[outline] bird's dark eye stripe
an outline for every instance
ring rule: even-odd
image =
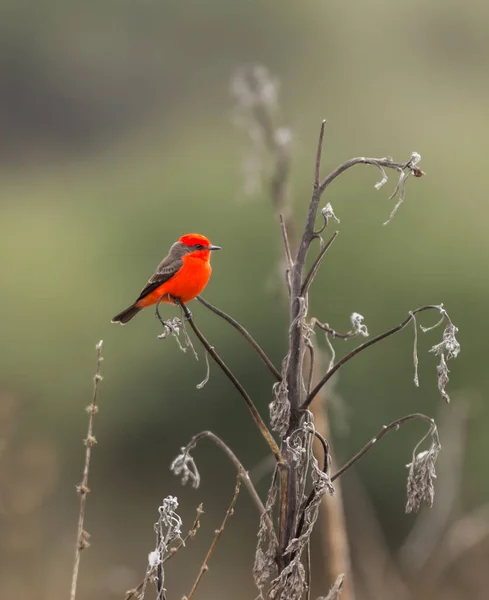
[[[205,249],[205,246],[201,244],[197,244],[193,247],[198,250],[202,250]]]

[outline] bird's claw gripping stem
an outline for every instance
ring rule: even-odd
[[[192,318],[192,314],[190,310],[186,305],[186,304],[181,301],[180,298],[174,297],[175,296],[170,296],[171,301],[177,305],[182,309],[184,316],[186,320],[191,320]]]

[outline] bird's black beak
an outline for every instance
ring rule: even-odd
[[[208,247],[207,250],[211,251],[220,250],[221,248],[221,247],[216,245],[212,245]]]

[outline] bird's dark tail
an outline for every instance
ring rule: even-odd
[[[112,319],[112,323],[119,323],[124,324],[130,321],[142,308],[135,306],[137,305],[132,305],[117,315]]]

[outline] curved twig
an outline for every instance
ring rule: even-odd
[[[284,215],[280,212],[279,217],[280,223],[285,252],[288,266],[289,270],[293,265],[292,255],[291,253],[289,240]]]
[[[266,512],[265,508],[250,478],[248,473],[238,458],[225,442],[211,431],[203,431],[193,437],[189,442],[183,451],[183,452],[188,453],[194,448],[195,448],[199,441],[205,438],[208,438],[214,442],[229,458],[236,468],[251,497],[261,516]],[[271,529],[273,532],[273,524],[271,524]]]
[[[181,302],[178,298],[173,298],[174,302],[181,307],[184,312],[185,316],[194,332],[209,354],[220,367],[233,384],[245,401],[252,416],[261,433],[278,462],[283,463],[283,458],[280,449],[250,397],[239,381],[219,355],[204,336],[195,323],[191,313],[185,304]]]
[[[345,332],[347,333],[342,333],[338,332],[332,328],[326,323],[322,323],[316,318],[311,318],[311,328],[317,327],[316,326],[334,339],[338,339],[347,340],[356,337],[359,335],[358,331],[352,330]]]
[[[397,428],[407,422],[416,419],[420,419],[426,421],[433,427],[435,421],[431,418],[421,413],[414,413],[396,420],[381,429],[377,435],[373,438],[356,454],[342,467],[334,474],[330,477],[332,482],[340,476],[369,451],[374,445],[378,441],[390,431]]]
[[[247,330],[237,321],[232,317],[206,300],[200,295],[196,299],[210,310],[222,318],[238,331],[254,349],[271,372],[278,381],[282,381],[282,377],[280,373],[276,368],[263,350]]]
[[[307,409],[314,398],[321,389],[341,367],[363,350],[392,335],[405,328],[413,319],[415,314],[428,310],[440,310],[440,307],[435,305],[427,305],[411,311],[406,319],[401,323],[395,327],[358,346],[336,363],[319,382],[309,395],[308,395],[301,408],[303,409]]]
[[[385,183],[385,173],[382,168],[391,168],[403,174],[406,169],[416,177],[420,177],[424,174],[414,162],[415,155],[419,161],[419,156],[414,153],[406,163],[396,163],[390,157],[378,158],[356,157],[344,162],[323,179],[319,186],[320,194],[324,193],[325,189],[339,176],[348,169],[358,164],[374,165],[380,169],[383,176],[382,184]],[[391,198],[395,196],[399,190],[402,180],[399,181]]]
[[[307,293],[310,286],[318,270],[322,260],[330,247],[335,240],[338,235],[338,231],[337,230],[323,247],[311,267],[303,282],[301,290],[301,295],[303,296]]]

